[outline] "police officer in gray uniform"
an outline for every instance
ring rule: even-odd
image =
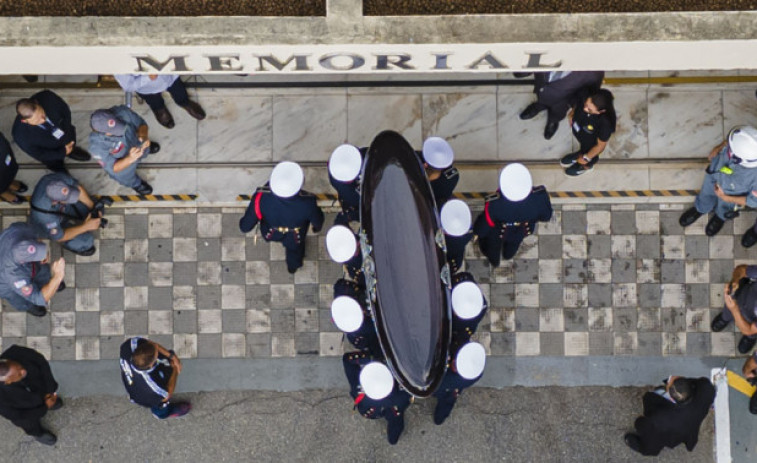
[[[35,316],[43,316],[48,312],[46,307],[56,292],[65,288],[63,281],[65,270],[65,260],[61,257],[50,266],[48,262],[48,250],[47,245],[37,240],[35,231],[31,226],[21,223],[14,223],[0,234],[0,296],[17,309],[22,311],[26,311]]]
[[[738,216],[738,210],[746,207],[757,208],[757,196],[751,193],[757,189],[757,130],[752,126],[737,126],[731,130],[727,139],[712,150],[708,157],[710,161],[702,187],[693,206],[682,214],[679,220],[680,225],[684,227],[689,226],[703,215],[713,211],[715,212],[706,225],[705,232],[707,236],[713,236],[719,232],[726,220]],[[749,246],[754,243],[744,243],[749,232],[742,239],[742,244]]]
[[[100,227],[103,222],[101,218],[104,203],[99,200],[96,204],[77,180],[65,173],[53,173],[42,177],[36,186],[32,195],[29,222],[37,231],[41,237],[59,242],[62,246],[79,255],[88,256],[95,253],[94,237],[91,232]]]
[[[149,141],[148,132],[148,127],[143,118],[124,105],[120,105],[105,109],[101,109],[94,112],[91,117],[90,123],[93,130],[89,138],[89,148],[92,155],[111,177],[123,185],[134,189],[139,195],[148,195],[152,193],[152,187],[138,176],[136,172],[138,165],[144,156],[157,153],[160,149],[160,144]]]

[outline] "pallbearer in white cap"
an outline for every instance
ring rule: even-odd
[[[473,232],[471,228],[472,221],[470,209],[465,202],[457,199],[453,199],[446,202],[440,211],[441,223],[445,236],[447,260],[450,266],[450,270],[453,274],[463,268],[464,262],[465,249],[467,245],[473,238]]]
[[[315,196],[300,189],[304,181],[304,174],[299,165],[293,162],[285,161],[276,165],[272,171],[270,181],[255,191],[244,215],[240,220],[240,230],[244,233],[251,231],[259,222],[261,234],[265,240],[281,242],[286,251],[286,260],[289,273],[293,273],[302,265],[305,252],[305,245],[308,228],[312,225],[313,231],[317,233],[323,225],[324,216],[317,204]]]
[[[484,348],[480,343],[470,342],[461,347],[454,356],[442,382],[437,390],[433,395],[437,398],[437,404],[434,411],[434,423],[438,425],[442,424],[450,414],[458,398],[464,389],[470,387],[478,381],[482,375],[486,361],[486,353]]]
[[[343,354],[343,364],[347,378],[350,384],[350,394],[354,400],[354,407],[364,418],[375,419],[385,418],[387,422],[387,437],[390,444],[396,444],[404,428],[404,413],[411,402],[411,398],[408,393],[399,389],[390,371],[383,363],[376,361],[368,354],[359,352]]]
[[[367,351],[373,355],[380,356],[381,352],[375,327],[369,313],[368,314],[357,300],[348,296],[339,296],[332,301],[331,310],[332,319],[337,327],[344,332],[347,338],[351,344],[362,351]]]
[[[452,197],[455,188],[459,180],[459,171],[452,165],[454,161],[454,153],[452,147],[443,138],[437,137],[429,137],[424,141],[422,150],[419,154],[423,161],[427,176],[430,182],[437,205],[439,207]]]
[[[523,164],[513,163],[502,169],[499,179],[499,190],[486,199],[484,212],[478,216],[474,225],[474,232],[478,237],[480,250],[488,259],[492,267],[499,266],[500,258],[509,259],[514,257],[521,243],[525,237],[535,232],[537,221],[549,221],[552,216],[552,208],[548,192],[543,186],[533,187],[531,174]]]
[[[453,287],[452,291],[451,302],[453,310],[452,330],[453,345],[461,345],[469,341],[471,337],[476,331],[478,325],[485,315],[488,308],[487,302],[480,288],[470,273],[466,272],[461,272],[453,276],[452,283]]]
[[[359,221],[360,191],[360,184],[359,175],[362,169],[363,159],[367,148],[358,148],[349,144],[342,144],[333,151],[328,164],[329,180],[332,186],[337,192],[337,197],[342,210],[335,218],[335,224],[347,225],[352,221]]]
[[[326,237],[326,245],[329,255],[334,262],[344,264],[344,269],[351,280],[357,282],[362,281],[362,255],[358,247],[357,238],[350,228],[343,225],[336,225],[328,230]]]

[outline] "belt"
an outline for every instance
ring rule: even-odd
[[[275,227],[274,229],[280,232],[281,233],[287,233],[291,231],[299,233],[300,229],[301,228],[297,227],[293,228],[283,227]]]

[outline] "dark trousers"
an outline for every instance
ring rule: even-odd
[[[451,413],[453,409],[457,399],[456,394],[449,392],[444,392],[440,394],[435,396],[437,399],[437,404],[434,411],[434,417],[436,421],[442,421],[446,419]]]
[[[724,307],[720,314],[723,320],[729,323],[733,322],[734,318],[730,310],[726,307]],[[751,324],[755,322],[756,319],[753,311],[750,313],[740,307],[741,314],[747,322]],[[750,339],[757,339],[757,334],[749,336],[744,336]]]
[[[399,416],[392,416],[386,418],[387,422],[387,438],[390,443],[396,443],[398,440],[404,429],[404,414]]]
[[[513,258],[517,252],[522,242],[526,235],[520,232],[514,233],[508,233],[506,237],[499,234],[499,230],[492,230],[492,233],[486,237],[479,237],[479,247],[481,251],[487,258],[492,267],[498,267],[500,263],[500,256],[506,260]]]
[[[334,221],[334,225],[343,225],[349,227],[349,222],[353,221],[358,222],[359,220],[359,210],[356,208],[350,208],[346,209],[342,208],[342,210],[336,216]]]
[[[45,431],[41,424],[40,418],[36,416],[32,417],[27,417],[17,420],[12,421],[13,424],[24,430],[27,435],[34,436],[38,436],[42,435]]]
[[[167,90],[177,105],[182,106],[186,106],[189,102],[189,97],[185,85],[179,77]],[[156,111],[165,108],[165,102],[161,93],[149,94],[144,94],[138,93],[153,111]]]

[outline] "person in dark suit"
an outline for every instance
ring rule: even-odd
[[[330,184],[337,192],[337,198],[341,208],[334,221],[334,225],[346,225],[350,222],[359,221],[360,193],[360,173],[367,148],[360,148],[347,144],[342,144],[333,151],[328,164],[328,172]]]
[[[19,167],[14,154],[8,141],[2,133],[0,133],[0,198],[5,202],[12,204],[21,204],[26,200],[17,193],[23,193],[28,190],[28,186],[15,178],[18,171]]]
[[[575,99],[580,91],[587,88],[593,90],[599,89],[604,76],[604,71],[553,71],[551,72],[540,72],[534,73],[535,84],[534,92],[537,96],[537,101],[526,107],[519,115],[522,120],[532,119],[543,110],[548,110],[547,122],[544,133],[545,139],[551,139],[557,130],[561,120],[565,118],[567,111],[576,103]],[[515,77],[526,77],[529,73],[517,73]]]
[[[65,173],[66,169],[63,161],[68,157],[78,161],[89,161],[91,157],[89,153],[76,145],[76,128],[72,125],[70,108],[58,95],[48,89],[35,94],[30,98],[21,99],[16,104],[17,115],[12,128],[12,135],[17,145],[33,158],[46,165],[49,170]]]
[[[471,226],[472,221],[470,209],[465,202],[457,199],[452,199],[445,203],[440,212],[440,218],[445,237],[446,251],[447,261],[450,267],[450,273],[454,274],[460,270],[464,264],[464,258],[466,246],[472,239],[474,235]]]
[[[627,433],[624,437],[626,445],[633,450],[647,456],[657,456],[664,447],[673,448],[684,442],[688,451],[692,451],[697,444],[700,425],[707,415],[714,401],[715,389],[707,377],[689,378],[673,376],[665,380],[665,388],[660,388],[654,392],[647,392],[643,398],[643,415],[635,421],[636,433]]]
[[[273,170],[269,182],[256,190],[244,215],[240,220],[240,230],[244,233],[250,232],[259,222],[261,235],[267,241],[281,242],[286,251],[286,260],[289,273],[293,274],[302,266],[304,257],[307,231],[311,224],[315,233],[319,232],[324,223],[324,214],[317,204],[315,196],[300,189],[304,180],[304,174],[299,165],[293,162],[285,161],[279,163]]]
[[[422,151],[416,151],[416,154],[422,162],[431,187],[436,204],[438,209],[452,197],[455,188],[459,180],[459,171],[453,166],[454,158],[454,153],[451,146],[443,139],[439,137],[429,137],[424,141]]]
[[[63,403],[57,393],[58,385],[53,376],[48,362],[39,352],[23,346],[13,345],[0,355],[0,414],[41,443],[48,445],[54,445],[57,441],[57,437],[43,426],[40,421],[46,414],[48,410],[56,410],[62,407]]]
[[[453,357],[441,383],[433,395],[438,400],[435,408],[433,417],[435,425],[441,425],[450,414],[458,398],[463,390],[475,384],[480,378],[484,371],[486,355],[484,347],[480,344],[475,342],[469,342],[461,347]]]
[[[494,268],[500,265],[500,252],[503,259],[510,259],[514,257],[521,243],[525,237],[534,233],[537,221],[550,221],[553,211],[548,193],[543,186],[533,187],[530,173],[524,165],[517,163],[507,165],[501,172],[499,180],[499,191],[487,197],[484,212],[478,216],[474,225],[474,232],[477,236],[480,249]]]
[[[362,351],[366,351],[375,356],[380,356],[382,352],[380,346],[374,322],[370,314],[359,301],[349,296],[339,296],[332,301],[331,308],[332,319],[337,327],[344,332],[349,342],[358,349]]]
[[[486,314],[488,307],[486,299],[481,291],[472,274],[467,272],[461,272],[456,274],[452,278],[452,285],[451,302],[453,311],[452,324],[452,344],[458,346],[467,343],[476,331],[479,324]]]
[[[376,419],[385,418],[387,422],[387,439],[391,445],[395,445],[404,429],[404,412],[412,402],[411,397],[408,393],[400,389],[386,365],[364,352],[353,352],[344,354],[343,359],[343,365],[350,387],[350,394],[354,401],[354,409],[364,417],[368,419]]]

